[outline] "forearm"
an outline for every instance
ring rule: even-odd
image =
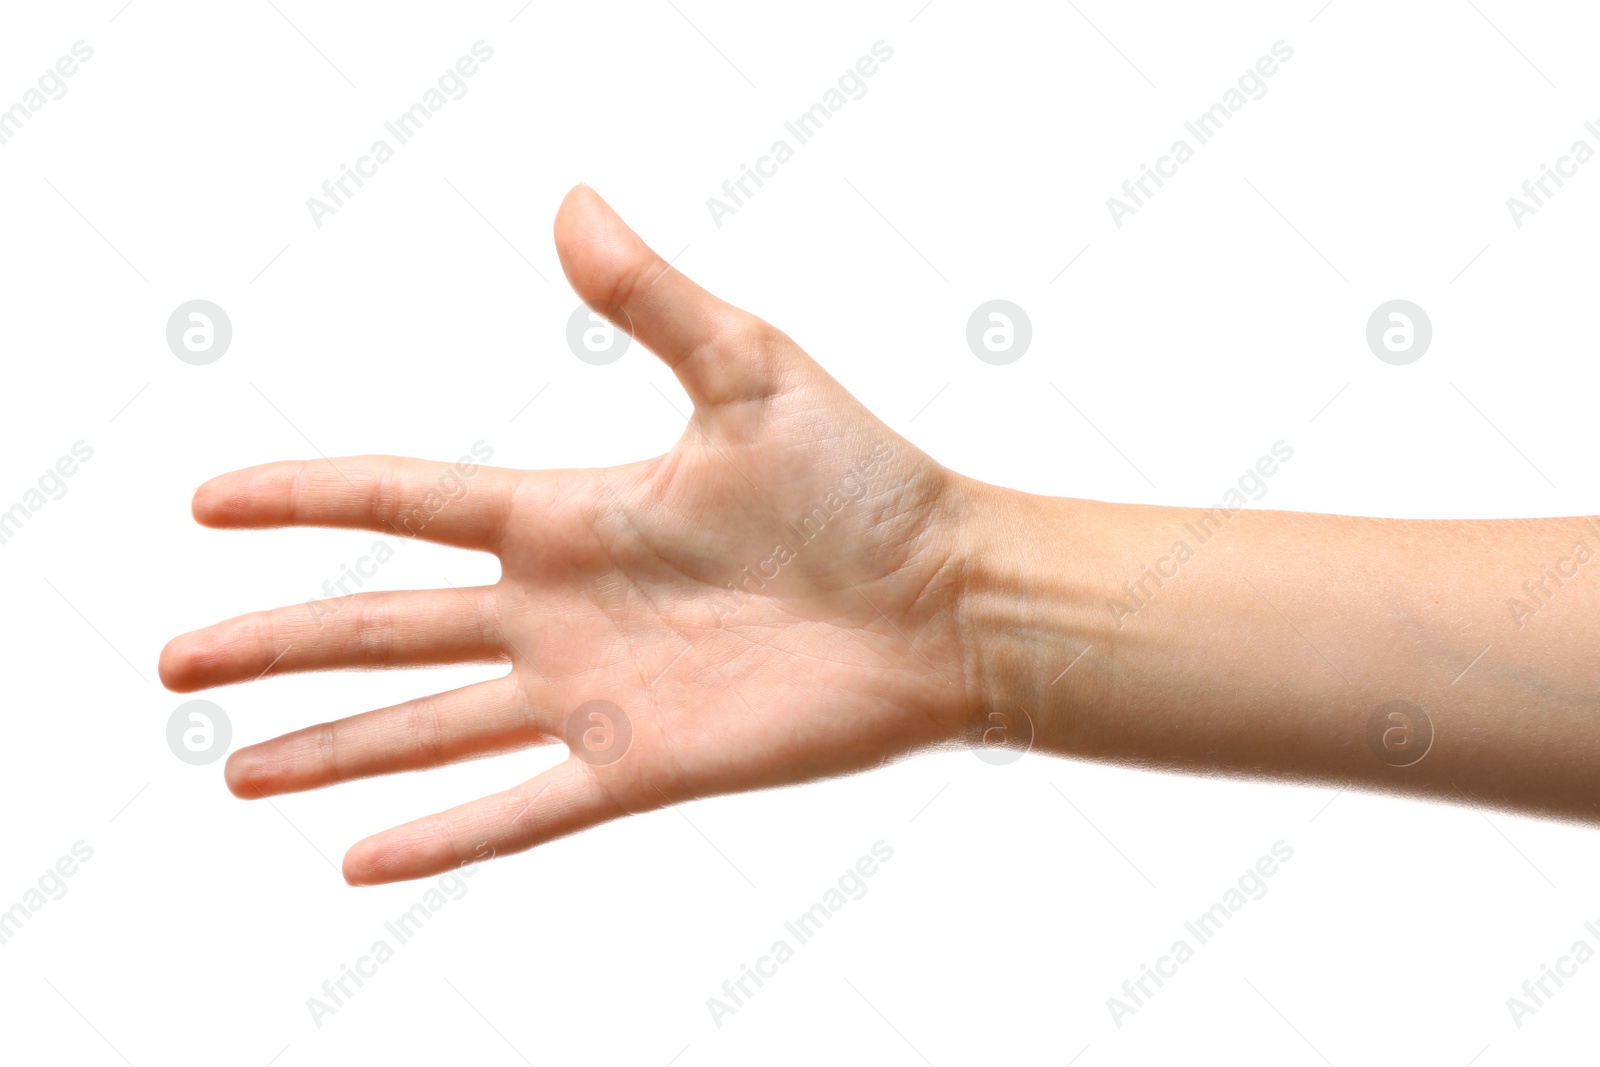
[[[1600,653],[1593,638],[1600,626],[1600,574],[1586,573],[1600,534],[1583,518],[1493,521],[1407,521],[1245,510],[1232,512],[1100,504],[967,486],[965,628],[978,637],[973,663],[986,699],[1012,699],[1034,719],[1035,747],[1059,754],[1184,770],[1347,784],[1480,802],[1569,818],[1600,820]],[[1390,701],[1409,701],[1432,723],[1431,747],[1420,715],[1392,720]]]

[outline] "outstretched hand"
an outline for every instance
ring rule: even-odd
[[[618,817],[694,798],[852,772],[969,735],[977,674],[959,622],[964,559],[958,536],[966,483],[886,428],[781,331],[703,291],[648,248],[593,191],[580,185],[565,198],[555,222],[555,241],[567,278],[585,301],[651,349],[672,369],[695,405],[687,430],[667,455],[607,470],[517,471],[373,456],[270,464],[214,478],[195,493],[195,519],[214,528],[329,526],[397,533],[497,555],[503,577],[487,588],[358,593],[318,617],[301,605],[243,616],[174,639],[161,654],[160,676],[171,690],[191,691],[279,672],[497,661],[510,665],[506,676],[306,728],[235,752],[226,765],[228,787],[241,798],[265,797],[544,743],[566,743],[568,759],[522,784],[365,838],[345,855],[344,877],[358,885],[429,876],[490,852],[503,856]],[[444,484],[453,487],[443,506],[424,504]]]

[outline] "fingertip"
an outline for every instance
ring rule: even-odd
[[[586,184],[572,187],[564,198],[555,218],[554,235],[557,253],[566,277],[580,297],[593,306],[611,304],[619,275],[628,259],[648,254],[642,243],[601,196]],[[619,249],[618,235],[625,237]]]
[[[257,746],[251,746],[236,751],[229,756],[224,766],[224,780],[227,787],[235,797],[248,800],[264,799],[266,794],[262,787],[261,776],[262,762],[258,757]]]
[[[212,488],[214,479],[203,484],[195,490],[191,500],[191,514],[195,521],[202,525],[211,525],[210,517],[214,514],[215,502],[215,494]]]
[[[424,877],[434,872],[430,869],[423,869],[405,851],[383,843],[381,834],[358,841],[346,852],[341,869],[347,884],[358,887],[378,885]]]
[[[565,195],[558,209],[555,220],[555,230],[558,242],[569,227],[574,226],[595,210],[611,211],[609,206],[595,190],[585,183],[580,182],[572,187]]]
[[[248,493],[240,490],[239,471],[209,479],[195,490],[191,503],[191,513],[196,522],[204,526],[215,528],[223,528],[231,525],[233,520],[244,514],[250,501]]]
[[[373,884],[363,878],[364,868],[360,865],[360,861],[357,857],[357,852],[363,846],[359,843],[347,852],[342,862],[341,873],[347,885],[354,887],[362,887]]]
[[[193,683],[192,659],[187,650],[186,635],[171,639],[163,649],[158,660],[158,676],[166,689],[172,692],[181,693],[191,692],[201,687]]]

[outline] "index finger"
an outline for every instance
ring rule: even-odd
[[[482,466],[471,456],[450,464],[394,457],[366,456],[330,460],[277,462],[249,468],[213,478],[197,490],[191,507],[198,523],[217,528],[267,528],[287,526],[313,526],[366,529],[473,549],[495,550],[505,527],[519,472]]]

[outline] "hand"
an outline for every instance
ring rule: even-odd
[[[653,253],[591,189],[580,186],[567,195],[555,222],[555,242],[569,281],[584,300],[630,332],[671,367],[695,406],[691,422],[669,454],[601,471],[528,472],[380,457],[268,464],[216,478],[196,491],[194,517],[212,527],[334,526],[400,533],[498,555],[503,577],[493,587],[357,594],[317,612],[300,605],[241,617],[174,639],[161,654],[160,676],[171,690],[192,691],[276,672],[500,661],[511,667],[504,677],[308,728],[234,752],[225,769],[229,789],[242,798],[264,797],[559,740],[571,748],[567,760],[521,785],[372,836],[346,853],[343,874],[354,885],[430,876],[490,852],[503,856],[618,817],[693,798],[857,771],[966,734],[976,685],[959,621],[964,564],[957,534],[967,484],[886,428],[780,331],[706,293]]]

